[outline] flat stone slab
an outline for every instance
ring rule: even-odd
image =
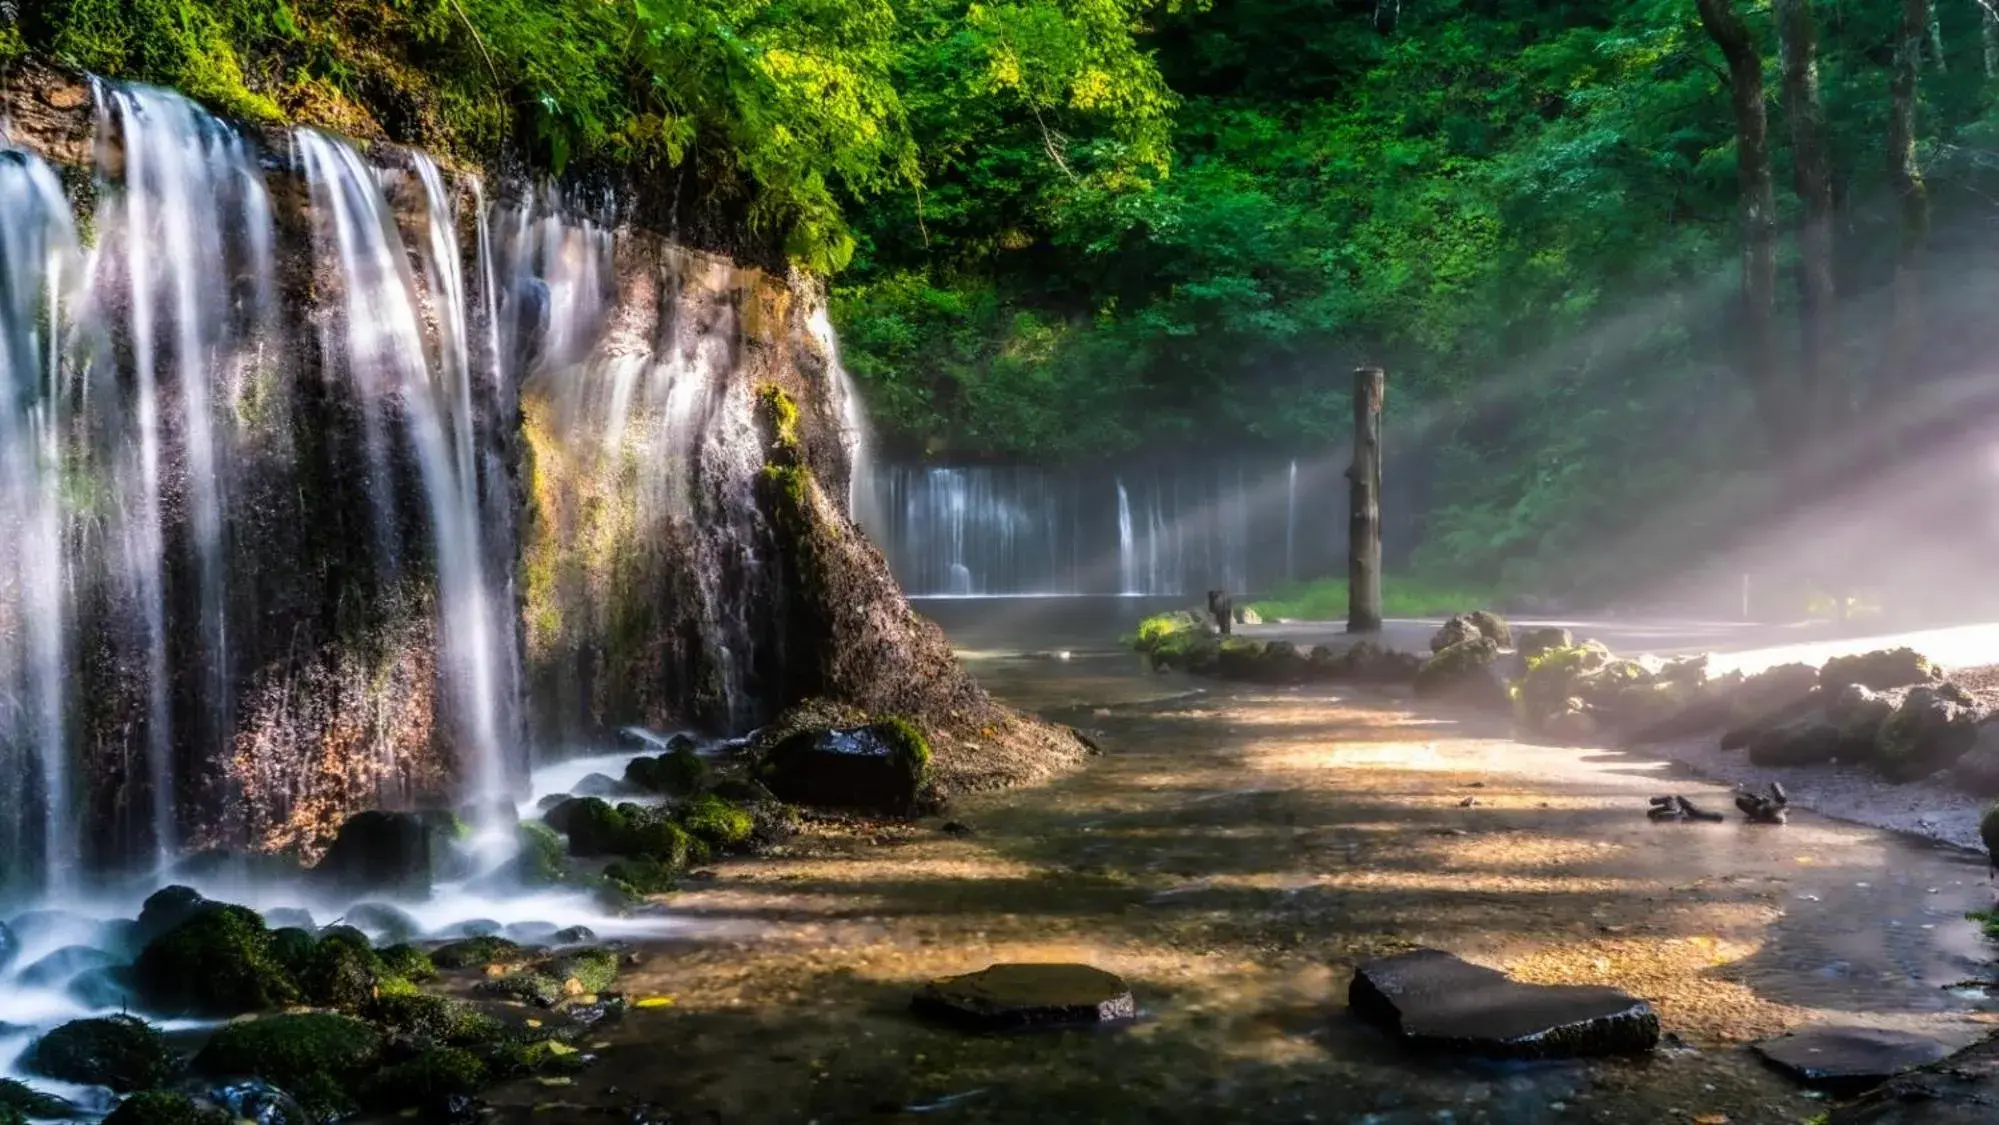
[[[975,973],[932,980],[915,994],[911,1008],[921,1015],[970,1030],[1004,1031],[1089,1026],[1128,1021],[1136,1017],[1135,1001],[1127,984],[1118,975],[1077,963],[1000,963]]]
[[[1999,1120],[1999,1039],[1988,1039],[1940,1061],[1896,1077],[1831,1114],[1830,1125],[1988,1125]]]
[[[1421,1048],[1505,1059],[1539,1059],[1641,1054],[1655,1048],[1660,1035],[1659,1018],[1647,1002],[1612,988],[1588,986],[1551,986],[1520,983],[1495,970],[1471,964],[1438,949],[1421,949],[1361,964],[1350,983],[1348,1005],[1356,1015]]]
[[[1754,1048],[1768,1063],[1804,1084],[1840,1094],[1854,1094],[1873,1087],[1893,1077],[1943,1059],[1950,1053],[1949,1048],[1937,1040],[1906,1032],[1860,1027],[1821,1027],[1792,1033],[1755,1043]]]

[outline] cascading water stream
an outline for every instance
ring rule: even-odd
[[[1122,580],[1121,592],[1126,595],[1136,595],[1145,592],[1139,582],[1137,557],[1133,529],[1133,520],[1129,496],[1123,482],[1121,478],[1116,480],[1117,491],[1120,571]]]
[[[296,134],[299,159],[325,226],[344,287],[344,331],[337,334],[345,369],[356,381],[370,422],[370,457],[388,458],[382,419],[399,407],[421,478],[435,554],[443,678],[453,698],[467,786],[481,809],[489,809],[508,788],[508,771],[497,718],[496,636],[487,586],[472,454],[469,340],[452,207],[433,166],[423,176],[430,238],[422,255],[434,284],[431,304],[439,321],[443,357],[433,375],[418,318],[419,295],[387,201],[376,178],[351,146],[306,129]],[[392,490],[374,495],[379,526],[393,526],[397,500]]]
[[[1298,465],[1295,459],[1289,462],[1287,476],[1285,541],[1285,581],[1295,581],[1297,577],[1295,555],[1297,489],[1298,477]]]
[[[65,887],[74,877],[79,850],[66,731],[69,700],[65,670],[69,600],[60,503],[61,432],[65,423],[59,349],[70,296],[69,292],[82,263],[67,208],[54,173],[42,162],[24,153],[0,149],[0,521],[9,530],[0,539],[0,784],[24,796],[20,803],[0,801],[0,847],[16,857],[41,856],[39,873],[0,859],[0,887],[13,879],[38,882],[50,889]]]

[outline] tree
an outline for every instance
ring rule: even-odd
[[[1793,428],[1788,424],[1776,346],[1774,309],[1776,232],[1761,54],[1732,0],[1697,0],[1701,21],[1726,60],[1736,129],[1739,194],[1738,212],[1742,230],[1742,268],[1738,364],[1749,383],[1771,443],[1781,454],[1791,449]]]
[[[1886,134],[1888,184],[1897,201],[1900,229],[1891,282],[1892,313],[1880,384],[1876,393],[1885,397],[1896,383],[1909,379],[1920,337],[1921,297],[1918,271],[1929,228],[1929,204],[1927,188],[1916,160],[1916,93],[1923,47],[1928,25],[1929,0],[1902,0],[1890,82],[1890,103]]]
[[[1797,289],[1799,294],[1802,343],[1799,376],[1807,425],[1818,426],[1831,422],[1829,407],[1834,394],[1843,390],[1835,372],[1827,370],[1834,354],[1833,332],[1836,300],[1834,270],[1834,201],[1825,116],[1819,88],[1817,31],[1809,0],[1772,0],[1780,47],[1782,102],[1789,128],[1793,160],[1794,188],[1804,207],[1798,235]]]

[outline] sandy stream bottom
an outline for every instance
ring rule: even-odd
[[[1994,975],[1991,950],[1962,915],[1994,901],[1981,858],[1804,813],[1786,827],[1648,822],[1646,797],[1672,791],[1732,813],[1725,791],[1644,756],[1524,745],[1484,718],[1412,711],[1406,699],[1346,690],[1240,688],[1145,674],[1128,657],[1081,654],[1066,662],[982,654],[974,670],[1007,700],[1101,732],[1105,756],[1042,788],[972,796],[926,823],[808,831],[777,855],[731,862],[669,900],[688,932],[644,945],[626,992],[672,998],[603,1030],[600,1063],[562,1087],[523,1083],[493,1091],[500,1121],[941,1122],[1802,1122],[1828,1106],[1757,1063],[1745,1043],[1787,1029],[1834,1021],[1919,1030],[1960,1045],[1991,1031],[1999,1005],[1953,983]],[[1617,985],[1654,1003],[1670,1037],[1648,1060],[1520,1065],[1414,1058],[1345,1015],[1345,987],[1357,961],[1417,945],[1436,946],[1534,981]],[[909,992],[927,977],[975,970],[999,960],[1080,960],[1123,974],[1134,986],[1143,1018],[1125,1030],[985,1038],[926,1026],[907,1015]],[[940,831],[945,818],[972,826],[970,837]]]

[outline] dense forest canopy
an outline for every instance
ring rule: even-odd
[[[1422,564],[1491,579],[1636,529],[1686,495],[1743,493],[1821,433],[1863,417],[1917,370],[1958,370],[1981,350],[1986,289],[1965,280],[1999,200],[1999,15],[1982,0],[1615,0],[1583,5],[1506,0],[41,0],[0,5],[0,57],[32,51],[96,71],[170,83],[241,117],[311,122],[490,162],[506,151],[555,172],[590,163],[686,173],[805,267],[830,276],[847,356],[890,447],[932,457],[1066,459],[1165,450],[1189,440],[1318,451],[1340,441],[1348,411],[1346,371],[1363,358],[1391,370],[1391,433],[1421,466],[1435,499]],[[1730,518],[1711,504],[1670,533]]]

